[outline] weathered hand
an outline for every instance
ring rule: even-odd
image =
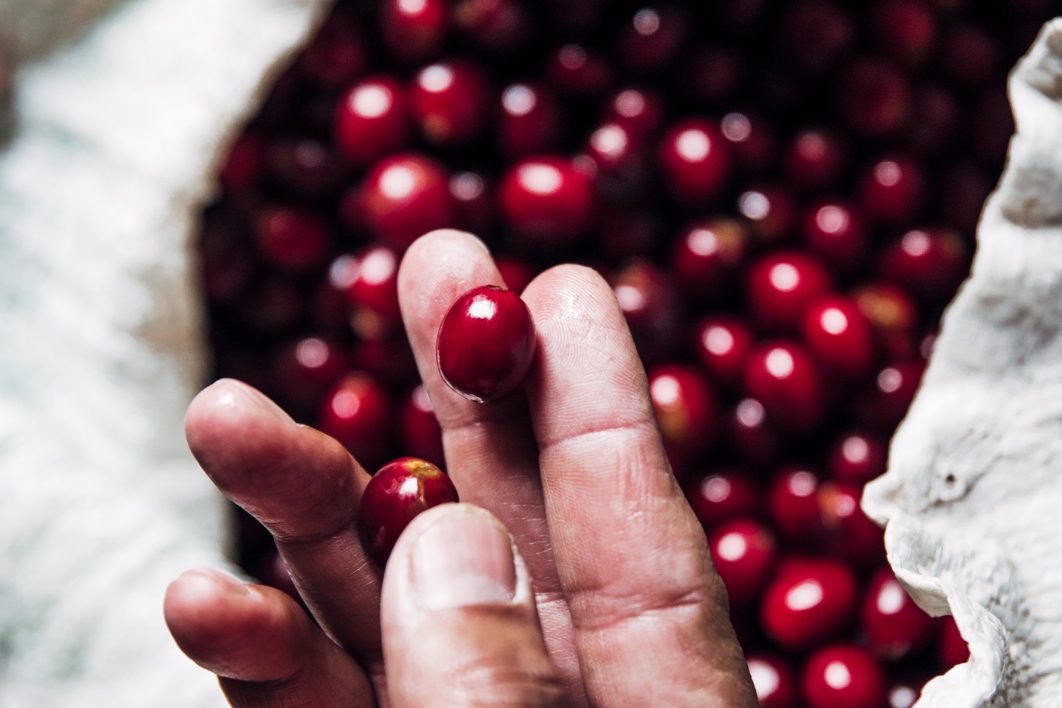
[[[425,236],[410,248],[401,267],[399,285],[403,316],[422,376],[443,429],[447,467],[466,504],[441,506],[419,516],[401,537],[383,574],[366,559],[353,524],[368,475],[340,444],[321,433],[295,423],[259,393],[235,381],[219,381],[199,395],[188,412],[187,435],[194,454],[224,494],[259,519],[272,532],[301,594],[321,628],[286,594],[208,571],[190,571],[171,585],[164,605],[175,640],[192,659],[221,677],[222,688],[234,706],[679,705],[756,705],[743,656],[730,625],[724,588],[713,570],[702,531],[672,476],[653,417],[642,367],[611,289],[595,272],[579,266],[560,266],[544,272],[522,294],[536,322],[540,346],[523,396],[486,407],[463,399],[446,387],[435,368],[435,335],[449,304],[470,287],[502,281],[484,245],[467,234],[442,230]]]

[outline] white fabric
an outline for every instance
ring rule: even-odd
[[[182,656],[166,633],[161,612],[163,589],[182,570],[197,566],[224,567],[222,501],[188,454],[182,435],[183,410],[204,379],[204,356],[191,236],[220,154],[272,79],[272,69],[307,35],[325,7],[323,0],[129,0],[102,14],[105,1],[0,0],[0,36],[27,31],[23,52],[40,56],[23,63],[17,84],[17,135],[0,154],[0,708],[202,706],[223,704],[215,679]],[[66,36],[77,42],[48,56],[42,49]],[[91,28],[77,25],[88,18],[100,18]]]
[[[934,614],[952,613],[973,654],[970,661],[931,681],[918,704],[924,708],[978,706],[1062,706],[1062,335],[1062,18],[1047,25],[1033,49],[1011,76],[1010,90],[1018,131],[1011,143],[1007,171],[981,216],[973,274],[949,309],[918,397],[892,443],[888,473],[868,486],[862,503],[869,514],[886,525],[886,547],[898,576],[922,607]]]

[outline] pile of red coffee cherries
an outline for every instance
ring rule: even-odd
[[[292,414],[341,440],[370,469],[405,454],[443,464],[439,431],[404,337],[397,303],[396,270],[404,249],[421,233],[443,226],[470,230],[488,241],[510,288],[519,292],[540,269],[565,260],[592,264],[611,281],[649,371],[651,395],[672,462],[707,535],[764,706],[909,706],[927,678],[966,658],[966,648],[951,621],[929,619],[909,600],[885,565],[880,532],[858,509],[861,486],[884,470],[887,443],[915,393],[940,315],[969,267],[978,210],[1000,172],[1012,126],[1005,98],[1005,74],[1059,4],[1056,0],[980,3],[964,0],[738,0],[644,4],[615,0],[342,0],[286,71],[233,147],[220,172],[220,198],[204,212],[200,254],[218,374],[244,378],[281,402]],[[285,582],[269,538],[244,516],[241,563],[270,582]]]

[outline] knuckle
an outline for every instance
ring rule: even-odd
[[[609,589],[585,587],[571,589],[569,596],[573,609],[573,620],[578,631],[608,631],[624,625],[653,618],[657,621],[674,620],[683,624],[699,624],[708,613],[708,606],[715,604],[714,592],[705,585],[700,584],[695,587],[667,591],[625,592],[617,593]]]
[[[564,705],[564,691],[556,671],[545,657],[523,658],[508,656],[487,655],[473,658],[461,666],[455,673],[455,679],[452,684],[453,695],[443,701],[448,705],[477,706],[508,706],[547,707]]]

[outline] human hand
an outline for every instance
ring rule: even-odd
[[[743,656],[729,622],[725,590],[711,563],[704,535],[669,469],[649,401],[643,368],[610,287],[593,270],[569,265],[552,268],[535,279],[522,295],[535,320],[540,346],[523,395],[487,407],[465,400],[444,385],[436,368],[435,336],[450,303],[473,286],[503,282],[484,245],[467,234],[444,230],[425,236],[410,248],[400,268],[399,289],[403,316],[418,366],[443,430],[448,470],[466,504],[440,506],[418,516],[399,540],[383,573],[369,561],[356,533],[357,501],[370,476],[337,441],[293,421],[262,394],[234,381],[218,381],[200,394],[188,410],[186,430],[191,449],[222,492],[269,528],[316,625],[291,597],[271,588],[246,584],[214,571],[190,571],[170,585],[165,602],[166,621],[186,655],[220,677],[221,687],[234,706],[256,708],[269,706],[642,705],[757,705]]]

